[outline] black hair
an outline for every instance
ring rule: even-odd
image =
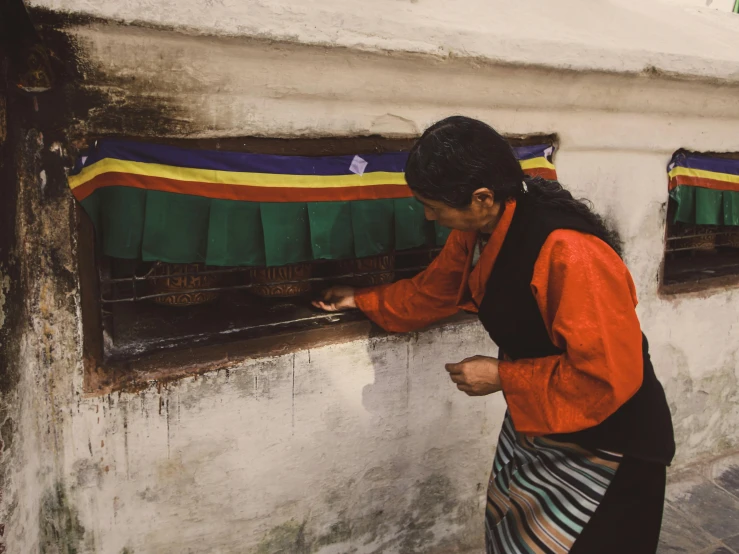
[[[597,229],[596,235],[607,243],[621,256],[622,244],[618,233],[606,225],[602,217],[593,211],[589,201],[576,199],[559,182],[525,175],[508,141],[491,127],[483,122],[463,116],[452,116],[436,123],[427,129],[410,150],[405,169],[405,178],[411,189],[424,198],[441,202],[454,208],[465,209],[471,204],[473,193],[482,187],[492,191],[496,200],[504,202],[510,198],[520,198],[525,194],[532,200],[546,204],[560,210],[577,214]]]

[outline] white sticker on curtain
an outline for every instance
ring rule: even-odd
[[[357,155],[353,159],[350,166],[350,171],[361,176],[364,172],[368,164],[364,159]]]

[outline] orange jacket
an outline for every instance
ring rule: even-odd
[[[500,361],[499,368],[503,391],[516,429],[521,433],[537,435],[580,431],[600,423],[614,412],[640,388],[643,372],[641,328],[635,311],[637,301],[634,283],[626,266],[610,247],[594,236],[570,230],[557,230],[547,238],[535,265],[531,286],[552,342],[565,352],[561,355],[512,361]],[[413,278],[356,292],[356,304],[368,317],[386,330],[397,332],[413,331],[462,310],[475,312],[485,293],[485,287],[515,212],[515,201],[509,201],[476,266],[471,270],[476,233],[453,231],[442,251],[426,270]],[[471,351],[462,357],[473,356],[479,352]]]

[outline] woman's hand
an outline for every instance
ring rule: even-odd
[[[457,384],[457,388],[471,396],[482,396],[494,393],[502,390],[498,367],[499,361],[495,358],[477,355],[466,359],[458,363],[446,364],[445,368],[448,371],[453,382]]]
[[[330,312],[342,311],[357,308],[354,296],[355,288],[347,286],[334,286],[323,292],[320,300],[313,301],[312,305],[325,311]]]

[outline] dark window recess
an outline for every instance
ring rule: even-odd
[[[731,226],[705,225],[690,225],[674,221],[675,202],[670,199],[666,237],[666,243],[663,276],[663,286],[670,286],[694,283],[710,284],[711,281],[732,276],[739,276],[739,228]]]
[[[150,263],[104,257],[99,264],[100,301],[105,342],[105,357],[110,360],[123,359],[163,349],[194,346],[241,339],[262,337],[276,332],[302,330],[362,318],[361,314],[354,312],[328,314],[315,309],[309,304],[324,288],[336,284],[368,286],[413,276],[426,267],[438,252],[438,248],[400,252],[359,260],[314,262],[281,268],[234,268],[210,267],[199,264],[174,264]]]

